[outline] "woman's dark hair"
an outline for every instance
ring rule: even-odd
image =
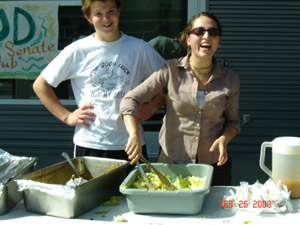
[[[198,18],[202,16],[208,17],[209,18],[216,22],[218,30],[219,30],[219,36],[222,36],[222,29],[221,25],[219,21],[213,14],[206,12],[202,12],[198,14],[195,14],[190,20],[186,28],[181,32],[179,37],[175,39],[180,43],[180,44],[186,48],[187,48],[186,37],[188,35],[190,35],[192,30],[194,21]]]

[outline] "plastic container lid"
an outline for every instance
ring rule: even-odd
[[[296,155],[300,157],[300,138],[298,137],[291,137],[288,136],[284,137],[279,137],[275,138],[272,142],[273,149],[272,151],[276,153],[283,154],[292,155]]]

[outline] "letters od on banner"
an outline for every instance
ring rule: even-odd
[[[12,2],[0,2],[0,78],[11,79],[17,78],[22,79],[35,79],[40,73],[58,53],[58,1],[28,2],[30,1],[14,1]]]

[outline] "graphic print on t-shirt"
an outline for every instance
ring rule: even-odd
[[[92,70],[90,74],[90,79],[86,82],[90,83],[91,88],[90,93],[90,98],[110,99],[115,98],[120,99],[124,97],[126,92],[129,90],[130,84],[130,73],[126,66],[110,61],[112,62],[103,62]]]

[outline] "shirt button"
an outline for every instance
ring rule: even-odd
[[[196,140],[200,139],[198,138],[200,137],[195,137]]]

